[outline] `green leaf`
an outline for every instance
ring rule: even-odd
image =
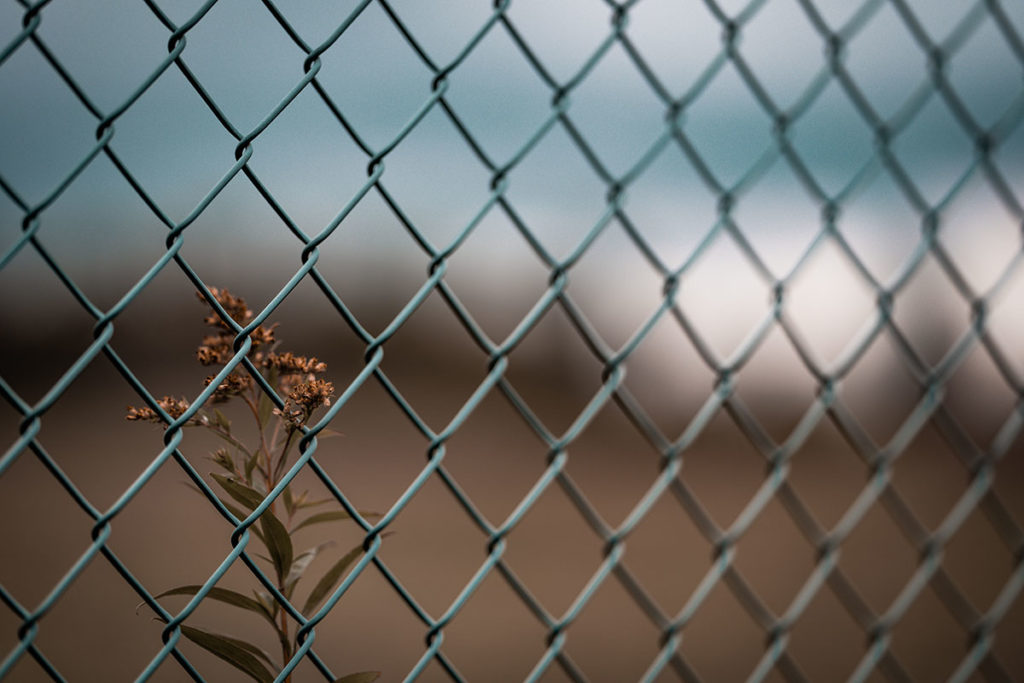
[[[185,625],[180,625],[182,634],[197,645],[217,656],[261,683],[273,683],[275,676],[261,663],[261,659],[276,668],[276,666],[265,652],[256,646],[238,639],[214,633]]]
[[[222,497],[218,497],[218,499],[237,519],[242,520],[246,518],[249,514],[226,500]]]
[[[342,510],[330,511],[316,514],[309,517],[302,521],[292,528],[292,534],[306,526],[333,521],[351,519],[351,516],[346,512]]]
[[[248,517],[249,513],[243,511],[226,500],[222,497],[217,498],[238,520],[242,520]],[[181,483],[205,498],[206,494],[196,486],[186,481]],[[263,533],[257,527],[249,526],[250,530],[266,545]]]
[[[258,491],[249,487],[238,481],[233,477],[212,473],[211,475],[217,482],[232,498],[246,507],[251,511],[260,505],[266,497]]]
[[[258,558],[266,562],[272,566],[274,564],[271,558],[259,553],[255,553]]]
[[[243,471],[247,481],[252,481],[252,474],[259,462],[259,452],[258,450],[247,457]]]
[[[382,675],[381,672],[372,671],[349,674],[336,680],[332,683],[370,683],[378,679]]]
[[[285,576],[291,565],[293,558],[293,550],[291,540],[286,528],[268,508],[260,517],[260,528],[262,532],[257,534],[266,547],[271,557],[272,562],[279,579]],[[263,494],[238,482],[232,478],[212,473],[212,476],[230,496],[240,503],[253,510],[263,502],[264,498]]]
[[[223,499],[224,498],[219,498],[222,504],[239,520],[245,519],[249,513],[247,513]],[[255,526],[250,526],[249,530],[256,535],[259,540],[266,546],[266,543],[264,535],[260,529]]]
[[[352,519],[350,515],[346,511],[341,510],[337,511],[330,511],[316,514],[309,517],[299,523],[292,529],[292,533],[306,526],[333,521]],[[360,510],[359,514],[365,518],[370,519],[374,519],[382,517],[382,513]]]
[[[324,505],[330,503],[336,502],[334,498],[321,499],[312,501],[307,501],[306,498],[308,492],[304,492],[296,502],[296,509],[304,509]]]
[[[345,571],[363,552],[362,543],[352,549],[329,569],[312,590],[302,610],[303,614],[307,616],[314,610],[335,587],[340,581]]]
[[[231,474],[236,473],[236,467],[233,459],[227,449],[223,448],[219,448],[209,456],[210,460],[215,464],[219,466]]]
[[[214,411],[215,423],[223,429],[228,434],[230,434],[231,428],[231,422],[220,410],[215,408]]]
[[[260,518],[260,523],[263,531],[265,543],[279,580],[286,576],[293,562],[293,548],[289,534],[286,528],[268,509]]]
[[[265,610],[271,615],[272,619],[276,619],[277,614],[280,606],[273,598],[269,592],[259,589],[251,589],[256,599]],[[277,628],[276,621],[275,623],[275,629]]]
[[[307,550],[297,556],[293,561],[290,569],[284,583],[285,587],[284,592],[285,596],[290,599],[296,585],[312,561],[324,549],[334,545],[334,541],[328,541]]]
[[[290,485],[286,485],[282,494],[282,498],[289,518],[295,513],[295,503],[291,491]]]
[[[260,614],[268,618],[274,624],[273,618],[261,603],[247,596],[231,590],[217,587],[212,587],[206,596],[215,600]],[[201,589],[201,585],[186,585],[170,589],[153,597],[158,599],[169,595],[194,595]]]
[[[268,423],[272,415],[275,406],[273,401],[266,392],[261,392],[258,407],[258,420],[260,430],[264,429]],[[279,370],[275,367],[271,367],[266,378],[270,386],[276,390],[279,378]]]

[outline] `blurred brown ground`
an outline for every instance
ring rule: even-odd
[[[123,421],[125,406],[139,401],[106,359],[100,356],[43,418],[39,441],[95,506],[106,510],[161,450],[161,429]],[[105,560],[98,556],[41,621],[36,643],[64,676],[73,681],[130,680],[141,672],[160,647],[161,626]],[[183,484],[185,474],[170,460],[114,521],[109,546],[150,591],[203,581],[230,550],[230,526]],[[89,546],[91,522],[28,450],[0,479],[0,583],[31,610]],[[426,464],[427,441],[372,378],[343,408],[332,426],[345,436],[323,441],[315,457],[359,508],[386,511]],[[379,556],[426,611],[440,617],[485,560],[488,540],[437,477],[433,477],[398,516]],[[504,520],[545,470],[546,448],[497,391],[491,392],[449,442],[443,465],[493,525]],[[385,346],[384,370],[435,432],[450,420],[486,375],[486,360],[434,298]],[[371,565],[318,629],[315,649],[337,673],[381,669],[385,681],[401,680],[424,652],[426,628]],[[556,484],[549,488],[509,537],[505,561],[556,618],[571,604],[602,561],[602,543]],[[444,652],[468,681],[523,680],[543,654],[547,633],[496,571],[491,573],[445,631]],[[181,282],[150,289],[119,318],[112,345],[154,394],[196,395],[206,371],[192,360],[202,312]],[[659,474],[659,456],[613,404],[607,405],[569,450],[568,473],[611,526],[619,525]],[[569,628],[566,650],[591,681],[638,680],[658,652],[660,633],[612,575]],[[668,616],[678,613],[711,565],[711,549],[675,498],[666,492],[627,541],[624,563]],[[538,329],[512,356],[508,377],[553,433],[562,433],[598,388],[600,371],[564,322]],[[91,322],[71,301],[52,309],[8,308],[6,321],[20,332],[5,335],[0,374],[32,404],[89,344]],[[731,523],[764,479],[764,459],[721,413],[684,455],[683,477],[721,527]],[[762,655],[766,637],[725,585],[718,584],[685,631],[681,654],[706,681],[744,681]],[[736,565],[769,607],[782,613],[810,574],[816,556],[778,501],[771,502],[739,544]],[[842,547],[840,566],[872,609],[884,611],[917,569],[918,555],[881,505],[876,504]],[[868,471],[832,425],[823,422],[794,458],[790,481],[824,526],[833,526],[867,481]],[[793,629],[789,652],[812,681],[845,680],[864,653],[867,637],[827,587],[820,591]],[[969,484],[967,471],[933,426],[926,426],[895,466],[894,487],[929,529],[936,527]],[[362,367],[363,346],[321,299],[304,286],[275,316],[286,348],[324,358],[340,394]],[[968,637],[931,589],[926,588],[894,631],[892,650],[914,680],[944,680],[966,652]],[[1014,569],[1015,558],[980,511],[975,510],[947,547],[942,565],[978,611],[986,611]],[[667,367],[659,374],[658,358],[638,358],[626,380],[663,431],[674,439],[684,429],[711,388],[710,372]],[[794,366],[792,387],[739,384],[741,395],[777,438],[788,433],[813,397],[813,384]],[[892,433],[915,399],[904,383],[876,383],[877,371],[844,395],[874,433]],[[985,444],[1010,410],[984,401],[997,388],[959,378],[951,385],[946,405]],[[253,640],[274,653],[273,634],[239,610],[205,602],[188,622]],[[1019,437],[998,467],[994,488],[1019,525],[1024,523],[1024,448]],[[1011,675],[1024,679],[1024,601],[1019,596],[997,631],[994,651]],[[336,538],[339,548],[316,561],[312,576],[361,539],[354,524],[303,532],[299,546]],[[208,680],[238,680],[237,672],[186,642],[181,648]],[[208,472],[209,439],[189,430],[180,450],[201,473]],[[15,647],[19,619],[0,608],[0,654]],[[19,417],[6,403],[0,409],[0,440],[6,448],[17,437]],[[362,318],[369,329],[379,331],[403,302],[385,302]],[[25,655],[10,676],[13,681],[47,680],[37,664]],[[243,590],[252,585],[243,566],[231,568],[221,585]],[[153,680],[184,681],[185,673],[169,658]],[[318,680],[317,672],[304,662],[295,680]],[[420,680],[448,680],[434,662]],[[568,680],[555,663],[542,680]],[[167,598],[169,610],[184,605],[184,598]],[[299,479],[322,493],[307,471]],[[677,680],[668,668],[658,680]]]

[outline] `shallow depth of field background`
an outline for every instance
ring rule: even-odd
[[[943,404],[981,451],[1021,407],[1024,354],[1022,215],[1007,207],[984,174],[976,170],[941,208],[939,239],[972,290],[983,295],[1008,271],[1008,281],[990,301],[985,327],[1017,375],[1015,391],[979,343],[947,381]],[[38,239],[99,309],[112,307],[164,252],[166,229],[101,153],[43,213]],[[110,147],[168,217],[182,221],[231,167],[235,144],[173,65],[117,120]],[[29,41],[0,65],[0,179],[31,207],[46,198],[95,144],[96,122]],[[124,422],[125,407],[142,401],[100,355],[45,414],[38,440],[97,508],[107,509],[162,450],[161,428]],[[239,131],[253,129],[301,78],[304,57],[261,3],[220,0],[188,34],[182,58]],[[368,160],[309,87],[254,142],[250,166],[306,234],[319,234],[364,184]],[[160,628],[128,585],[99,556],[41,621],[36,643],[68,680],[128,680],[139,674],[161,646]],[[367,145],[385,148],[429,97],[433,77],[379,4],[372,2],[323,57],[319,80]],[[0,377],[30,405],[38,401],[91,343],[93,321],[30,245],[0,269]],[[117,108],[165,57],[169,34],[143,2],[54,2],[44,7],[37,34],[102,112]],[[204,580],[230,550],[231,527],[182,483],[186,476],[169,461],[114,521],[109,545],[151,592]],[[0,478],[0,585],[31,610],[89,546],[92,523],[27,449]],[[229,288],[261,311],[301,265],[302,246],[240,173],[186,231],[182,254],[207,284]],[[373,189],[322,245],[318,268],[368,331],[385,330],[427,278],[430,260]],[[382,182],[417,229],[439,249],[454,239],[489,199],[492,176],[436,106],[386,157]],[[359,389],[330,426],[344,436],[322,442],[315,457],[358,508],[387,511],[423,468],[429,444],[373,379]],[[498,24],[450,75],[446,100],[493,160],[509,162],[551,114],[552,93]],[[431,479],[395,521],[379,555],[431,616],[441,616],[486,558],[488,542],[439,480]],[[442,430],[485,378],[488,361],[435,292],[385,345],[384,371],[432,430]],[[607,188],[558,122],[509,172],[507,198],[538,241],[559,260],[571,254],[607,209]],[[208,371],[193,360],[206,312],[173,262],[117,317],[112,345],[154,395],[197,396]],[[1020,206],[1024,175],[1022,5],[1000,2],[1018,51],[986,12],[946,64],[945,76],[982,127],[1010,121],[991,160]],[[551,274],[503,212],[494,207],[450,257],[445,280],[491,339],[504,339],[546,292]],[[546,447],[498,391],[492,390],[448,443],[444,465],[493,525],[503,521],[546,470]],[[401,680],[423,654],[427,630],[371,566],[318,629],[316,649],[337,673],[378,668],[389,681]],[[612,175],[626,174],[664,132],[665,108],[618,44],[573,89],[567,115]],[[552,614],[568,609],[605,557],[603,543],[555,484],[508,537],[507,562]],[[444,651],[468,681],[522,681],[542,656],[548,633],[495,571],[445,630]],[[568,293],[610,348],[620,348],[659,308],[665,283],[614,218],[569,272]],[[602,367],[556,304],[511,354],[507,377],[552,433],[563,434],[601,387]],[[685,262],[716,223],[719,199],[673,142],[628,187],[624,211],[662,261],[674,269]],[[771,311],[771,287],[724,233],[682,278],[678,303],[706,343],[725,360]],[[619,526],[658,475],[662,457],[610,401],[570,446],[567,471],[611,527]],[[826,368],[876,316],[875,295],[840,249],[827,242],[788,284],[785,310]],[[666,315],[627,359],[625,385],[668,439],[679,438],[710,394],[717,379],[675,321]],[[772,124],[734,68],[726,65],[686,113],[681,126],[712,172],[729,188],[773,145]],[[712,563],[712,549],[675,498],[666,492],[628,539],[623,562],[669,616],[681,610]],[[661,635],[613,575],[570,626],[566,652],[593,681],[638,680],[659,651]],[[722,28],[703,1],[642,0],[630,9],[627,35],[674,97],[686,92],[722,49]],[[731,217],[776,277],[786,276],[822,227],[821,208],[780,158],[738,200]],[[784,109],[796,102],[825,63],[823,43],[796,0],[767,0],[744,28],[738,48],[765,89]],[[928,60],[890,2],[868,2],[876,10],[847,46],[843,64],[883,119],[892,117],[929,75]],[[889,282],[920,244],[922,220],[884,170],[842,203],[837,227],[876,279]],[[682,475],[720,526],[729,526],[764,480],[766,459],[720,411],[683,455]],[[876,153],[875,134],[834,81],[794,125],[789,139],[826,192],[839,192]],[[512,1],[507,14],[557,81],[568,82],[610,32],[611,11],[599,0]],[[779,502],[773,500],[739,543],[735,564],[768,607],[782,614],[811,572],[817,555]],[[763,654],[766,635],[720,583],[685,630],[680,653],[705,681],[745,680]],[[789,436],[819,388],[780,329],[774,329],[736,377],[736,393],[777,442]],[[942,202],[975,160],[975,143],[936,93],[890,146],[928,203]],[[837,389],[841,400],[878,444],[889,441],[921,396],[897,345],[883,332]],[[881,504],[876,504],[843,545],[839,564],[872,610],[884,612],[915,572],[920,556]],[[307,279],[273,313],[283,348],[324,359],[340,395],[364,366],[364,345]],[[926,362],[937,364],[972,323],[970,304],[930,255],[893,303],[893,317]],[[834,525],[862,490],[871,471],[825,418],[793,459],[789,480],[826,529]],[[926,423],[894,466],[894,488],[929,530],[938,526],[967,487],[970,474],[935,425]],[[788,650],[810,680],[845,680],[863,656],[868,637],[825,586],[794,627]],[[892,651],[915,680],[945,680],[967,652],[968,636],[931,589],[925,589],[894,630]],[[948,543],[942,565],[976,610],[984,613],[1020,565],[1021,556],[976,509]],[[438,65],[454,59],[491,14],[490,2],[418,3],[389,4]],[[310,45],[322,42],[356,6],[350,2],[278,2],[277,6]],[[1024,524],[1024,443],[1018,434],[997,466],[993,489],[1019,528]],[[1018,597],[997,631],[993,651],[1011,675],[1024,679],[1024,602]],[[203,603],[190,622],[275,647],[270,630],[223,605]],[[975,6],[958,0],[904,2],[939,43]],[[0,252],[18,242],[25,212],[0,191]],[[234,670],[186,642],[180,647],[209,680],[233,680]],[[308,531],[299,547],[336,537],[341,551],[361,539],[355,524]],[[21,3],[0,0],[0,46],[21,32]],[[17,645],[20,620],[6,606],[0,609],[0,661]],[[212,441],[189,430],[180,449],[203,473]],[[0,404],[0,446],[14,443],[23,416],[7,401]],[[816,2],[826,22],[841,26],[862,3]],[[156,2],[179,24],[197,11],[199,2]],[[12,671],[11,681],[46,679],[27,654]],[[228,572],[223,585],[244,591],[251,585],[242,565]],[[154,680],[181,681],[185,673],[169,658]],[[448,680],[435,662],[420,680]],[[303,663],[296,680],[316,680],[317,671]],[[542,680],[568,679],[555,663]],[[721,2],[722,11],[736,16],[743,3]]]

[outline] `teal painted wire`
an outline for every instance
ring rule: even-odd
[[[107,128],[88,154],[82,159],[42,201],[27,212],[23,220],[24,231],[22,235],[0,258],[0,268],[6,266],[10,261],[35,235],[39,231],[40,222],[37,217],[59,197],[104,148],[113,136],[113,128]]]
[[[165,645],[151,661],[144,671],[138,676],[137,681],[145,681],[152,675],[175,646],[181,634],[180,625],[196,608],[244,550],[250,537],[247,528],[243,533],[240,541],[228,556],[209,577],[182,610],[172,619],[168,621],[163,633]]]
[[[47,468],[83,509],[95,520],[100,519],[100,513],[85,498],[38,443],[34,442],[29,445]],[[142,587],[135,578],[106,546],[100,543],[98,547],[124,579],[160,614],[167,616]],[[31,645],[29,651],[53,678],[60,680],[60,676],[38,651]],[[32,617],[20,608],[15,609],[22,615],[23,620],[36,622],[49,605],[43,604]],[[96,526],[93,531],[93,540],[109,534],[109,527]],[[174,654],[194,679],[198,676],[187,661],[178,653]],[[19,648],[4,665],[5,669],[13,665],[15,658],[21,653]],[[21,406],[22,412],[28,412],[28,407],[14,395],[15,402]],[[59,595],[60,591],[56,590],[51,594],[50,605]],[[33,624],[31,634],[35,633],[37,627]],[[84,562],[79,563],[84,567]]]
[[[666,101],[667,90],[658,84],[652,71],[644,67],[638,52],[631,53],[638,69],[669,109],[668,128],[623,177],[615,181],[571,121],[569,92],[581,83],[617,40],[630,52],[624,31],[630,5],[615,6],[614,28],[579,71],[562,85],[555,83],[505,14],[509,2],[500,4],[452,62],[442,70],[435,67],[421,48],[415,49],[435,74],[434,88],[409,122],[390,143],[375,153],[362,145],[369,158],[369,180],[336,218],[312,241],[298,230],[247,165],[254,141],[307,85],[311,85],[327,102],[328,98],[316,79],[320,55],[340,37],[369,2],[364,2],[315,51],[296,40],[307,55],[303,78],[248,135],[238,134],[180,60],[186,34],[214,4],[211,0],[183,26],[175,27],[152,2],[147,2],[172,33],[169,45],[171,52],[162,64],[122,106],[100,121],[101,143],[42,204],[26,212],[23,235],[0,261],[0,268],[28,243],[35,247],[78,300],[97,318],[95,341],[36,406],[18,405],[23,418],[22,435],[0,460],[0,474],[27,447],[43,458],[36,440],[40,430],[41,417],[100,351],[117,359],[109,345],[115,318],[172,259],[197,286],[199,280],[179,255],[184,230],[239,171],[244,173],[303,244],[302,266],[255,320],[244,329],[236,329],[236,355],[222,375],[243,364],[280,407],[280,400],[244,357],[249,333],[272,313],[306,275],[312,278],[353,329],[367,342],[365,371],[347,388],[342,400],[302,439],[300,459],[260,506],[265,509],[302,467],[310,466],[369,534],[366,541],[373,547],[328,602],[332,607],[370,562],[380,570],[429,628],[429,649],[409,677],[413,678],[435,657],[456,681],[458,674],[442,653],[443,629],[490,571],[496,567],[552,633],[550,647],[529,678],[535,679],[557,660],[571,677],[579,680],[582,676],[563,651],[567,636],[567,626],[611,572],[633,587],[632,594],[639,599],[643,590],[623,567],[624,539],[665,491],[670,489],[686,503],[688,511],[699,519],[705,516],[696,500],[679,485],[680,457],[724,404],[774,465],[760,490],[724,535],[708,520],[702,526],[719,547],[719,558],[676,622],[668,625],[666,644],[648,673],[650,678],[670,662],[679,671],[689,671],[684,662],[674,655],[682,638],[677,634],[712,587],[725,575],[732,585],[744,585],[731,564],[737,540],[774,496],[788,492],[786,459],[792,456],[826,413],[842,408],[833,404],[832,384],[846,374],[878,335],[886,330],[902,341],[902,335],[885,309],[880,307],[878,317],[850,347],[831,371],[819,368],[796,330],[785,318],[782,296],[787,281],[794,277],[825,237],[840,241],[841,235],[830,221],[787,276],[778,281],[762,266],[755,250],[746,241],[742,231],[730,218],[731,208],[782,154],[812,193],[824,200],[823,192],[787,141],[785,128],[781,128],[777,139],[728,191],[701,161],[686,137],[679,119],[688,103],[695,101],[727,62],[732,61],[761,105],[775,120],[783,115],[745,64],[735,40],[742,28],[764,4],[764,0],[753,0],[735,18],[727,18],[712,2],[708,5],[731,30],[721,52],[687,93],[673,104]],[[778,287],[779,294],[773,310],[723,365],[701,341],[673,300],[676,287],[688,268],[687,264],[672,274],[644,246],[639,231],[627,229],[629,235],[666,279],[667,294],[659,309],[618,352],[606,348],[598,335],[580,313],[565,290],[569,271],[614,217],[626,224],[628,217],[620,203],[626,189],[662,151],[674,139],[691,160],[708,183],[725,201],[721,219],[689,261],[692,265],[722,230],[729,233],[768,283]],[[496,166],[484,157],[465,125],[455,123],[461,134],[494,174],[491,197],[457,238],[443,250],[435,250],[404,215],[380,182],[384,171],[383,159],[404,139],[436,104],[455,120],[455,114],[443,97],[447,85],[446,78],[470,53],[489,31],[500,22],[541,78],[546,81],[556,95],[551,115],[504,166]],[[48,256],[37,239],[42,224],[38,216],[75,178],[98,153],[103,150],[140,196],[171,230],[167,238],[168,252],[107,313],[97,312]],[[172,63],[176,63],[225,127],[238,139],[237,163],[182,223],[173,224],[146,195],[105,144],[113,133],[112,124]],[[315,461],[316,435],[372,374],[430,442],[427,466],[390,511],[390,516],[371,528],[356,512]],[[362,327],[315,267],[318,256],[317,248],[335,230],[371,187],[375,187],[431,259],[430,277],[383,333],[373,338]],[[388,525],[432,474],[438,474],[477,524],[489,534],[488,553],[478,573],[440,619],[434,620],[416,606],[412,597],[387,570],[376,555],[382,530]],[[434,435],[380,369],[385,343],[434,290],[440,292],[469,333],[490,358],[489,375],[444,431]],[[444,441],[449,438],[489,391],[496,388],[504,394],[532,428],[553,449],[546,471],[501,527],[493,530],[443,467]],[[443,280],[447,258],[452,255],[488,211],[497,204],[506,213],[551,271],[550,287],[504,342],[496,347],[470,317]],[[562,620],[552,621],[500,558],[505,548],[505,535],[528,510],[543,491],[554,481],[559,482],[599,535],[609,543],[602,567]],[[556,122],[561,123],[600,179],[609,185],[610,199],[601,218],[570,256],[560,263],[554,260],[519,217],[503,195],[509,184],[508,173],[534,148]],[[510,353],[556,303],[564,309],[589,348],[604,364],[604,378],[599,391],[562,437],[551,436],[503,376]],[[617,530],[607,527],[564,471],[569,446],[603,406],[613,399],[624,409],[666,459],[662,472]],[[660,434],[622,384],[627,357],[670,309],[709,365],[720,375],[720,381],[704,407],[676,442],[671,443]],[[823,390],[787,441],[779,447],[761,432],[755,420],[732,393],[730,377],[739,371],[761,344],[778,321],[807,368],[821,383]],[[891,493],[888,476],[890,465],[927,421],[944,417],[941,408],[941,386],[961,364],[979,340],[991,346],[984,334],[984,317],[980,315],[936,368],[926,368],[905,347],[904,355],[924,372],[920,379],[925,392],[921,403],[888,444],[880,450],[869,443],[863,450],[881,464],[876,476],[829,536],[837,545],[879,497]],[[887,135],[897,134],[907,126],[936,91],[950,101],[963,127],[977,135],[981,132],[964,108],[958,108],[939,68],[902,110],[887,123],[880,120],[844,72],[841,60],[830,61],[830,68],[865,118],[877,131],[885,127]],[[940,569],[941,545],[976,506],[989,499],[990,470],[981,469],[972,487],[951,511],[946,524],[930,537],[932,551],[893,608],[904,608]],[[883,166],[899,181],[903,192],[926,218],[950,202],[977,169],[971,165],[936,207],[928,206],[885,142],[834,200],[845,200]],[[165,439],[167,446],[142,476],[107,513],[97,518],[93,546],[51,594],[55,600],[97,551],[107,553],[104,543],[110,532],[109,522],[159,466],[172,456],[186,466],[177,449],[181,427],[188,418],[184,416],[168,425]],[[848,257],[881,296],[890,297],[909,281],[926,255],[935,255],[954,284],[972,304],[977,300],[941,247],[926,234],[913,258],[895,284],[883,292],[849,248],[844,249]],[[826,553],[781,622],[766,615],[761,621],[786,626],[796,617],[830,575],[835,555]],[[774,633],[769,650],[751,678],[763,678],[773,666],[785,664],[785,628]],[[952,53],[971,34],[982,16],[982,3],[978,3],[940,48]],[[221,573],[238,557],[249,563],[244,551],[247,528],[258,516],[258,510],[245,520],[233,520],[239,524],[232,536],[233,550],[222,566]],[[176,627],[199,602],[220,576],[216,573],[179,616],[158,658],[177,653],[174,648],[180,633]],[[798,102],[783,116],[796,119],[811,106],[828,82],[823,70]],[[882,3],[865,2],[838,34],[842,42],[851,39]],[[40,22],[40,4],[28,9],[26,28],[0,56],[0,62],[28,39],[41,46],[33,32]],[[862,666],[855,674],[867,676],[877,663],[886,663],[888,636],[880,631]],[[22,617],[25,636],[18,647],[30,650],[38,628],[37,621],[53,601],[48,599],[35,613]],[[298,615],[306,642],[289,664],[292,668],[308,653],[326,677],[327,672],[309,650],[315,637],[312,620],[306,622]],[[1006,448],[1020,430],[1019,412],[1012,414],[999,438]],[[157,408],[152,398],[123,365],[114,364],[152,407]],[[967,673],[987,649],[988,640],[981,638],[964,666]],[[931,46],[912,14],[904,17],[919,41],[927,48]],[[334,105],[328,105],[359,145],[359,139]],[[995,293],[996,287],[978,300],[980,312]],[[1011,268],[1004,270],[997,284],[1001,288],[1010,280]],[[1006,20],[996,23],[1009,36],[1015,36]],[[194,402],[195,410],[211,394],[207,390]],[[825,36],[828,27],[817,17],[816,28]],[[275,598],[296,616],[282,596],[275,592]],[[998,18],[998,4],[988,3],[989,10]],[[382,2],[392,20],[398,22],[397,15]],[[14,393],[5,389],[8,400],[17,404]],[[402,33],[410,42],[413,36],[403,25]],[[812,6],[807,0],[801,2],[810,15]],[[983,153],[976,162],[983,165],[988,159]],[[1024,52],[1010,39],[1019,57]],[[318,613],[318,621],[327,613],[329,606]],[[254,564],[250,568],[266,583]],[[64,481],[65,488],[72,492],[70,481]],[[274,16],[287,27],[279,12]],[[1012,192],[1004,189],[1003,194],[1012,199]],[[899,5],[904,15],[908,15],[905,6]],[[1013,378],[1012,370],[1003,373]]]
[[[0,66],[28,39],[34,34],[41,22],[41,15],[36,11],[30,18],[28,22],[24,22],[21,32],[10,41],[0,52]]]
[[[169,249],[140,282],[136,284],[108,314],[98,321],[96,338],[87,350],[25,417],[28,428],[23,428],[22,436],[0,461],[0,472],[8,467],[39,431],[39,416],[48,409],[71,383],[101,350],[106,350],[114,328],[109,324],[144,285],[155,276],[180,248],[180,239],[172,246],[169,239]],[[104,549],[103,545],[110,532],[105,522],[117,512],[115,505],[115,510],[99,520],[93,546],[87,551],[25,623],[31,626],[34,634],[37,620],[65,590],[97,552]],[[63,191],[107,143],[113,134],[113,127],[109,124],[129,106],[130,102],[101,123],[98,143],[89,154],[41,204],[28,213],[31,217],[37,215]],[[188,222],[195,217],[226,183],[226,178],[207,197]],[[0,669],[0,677],[13,666],[20,653],[16,650]],[[134,101],[156,78],[152,77],[129,98]],[[15,245],[15,251],[29,241],[34,241],[36,235],[30,234]],[[123,566],[118,566],[119,571],[123,571]],[[38,228],[38,220],[33,227]],[[169,64],[169,59],[162,68]]]
[[[264,312],[253,320],[250,326],[252,328],[261,323],[266,317],[280,302],[291,290],[312,268],[316,262],[316,248],[317,244],[327,237],[332,230],[338,225],[347,213],[374,183],[376,183],[380,175],[383,171],[383,165],[378,163],[371,162],[371,169],[373,169],[373,174],[361,193],[351,201],[346,208],[328,227],[320,237],[315,241],[308,244],[302,255],[304,263],[303,268],[299,270],[289,283],[270,304]],[[399,137],[395,142],[380,155],[380,158],[396,144],[401,138],[405,136],[418,121],[427,112],[429,101],[417,114],[409,124],[400,132]],[[300,460],[289,474],[283,479],[278,488],[281,490],[305,463],[303,460]],[[414,301],[411,305],[407,307],[406,318],[417,307],[422,298],[418,301]],[[268,506],[276,494],[281,491],[276,490],[270,493],[264,503],[264,507]],[[261,510],[256,510],[251,519],[257,518]],[[243,145],[247,145],[247,141],[243,140],[239,146],[239,150],[243,149]],[[430,289],[426,287],[423,290],[423,296],[429,293]],[[405,319],[400,315],[397,320],[399,324]],[[279,106],[274,116],[282,110],[284,106]],[[298,90],[298,88],[291,93],[290,97],[294,97]],[[264,127],[269,123],[269,119],[260,125]],[[158,660],[154,660],[154,666],[160,663]],[[438,277],[443,274],[443,269],[438,273]],[[332,604],[338,598],[336,597],[329,603]],[[388,337],[393,331],[386,331]],[[352,578],[359,574],[354,572]],[[308,78],[302,85],[309,82]],[[340,403],[336,408],[335,412],[340,407]],[[201,599],[201,594],[196,597]],[[305,650],[309,650],[307,645]],[[166,655],[166,651],[161,654]]]

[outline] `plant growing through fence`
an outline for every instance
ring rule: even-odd
[[[318,408],[330,405],[334,384],[321,378],[327,365],[316,358],[277,351],[276,325],[258,326],[250,335],[252,345],[248,357],[285,403],[279,409],[248,373],[236,370],[225,377],[210,398],[211,405],[240,400],[251,415],[257,439],[255,447],[246,444],[220,409],[199,410],[186,426],[205,428],[226,444],[210,454],[210,460],[221,470],[210,475],[223,492],[219,500],[239,521],[249,516],[287,472],[289,454],[302,437],[303,429]],[[256,555],[270,566],[278,590],[291,602],[299,583],[314,559],[334,544],[329,541],[295,553],[293,535],[304,527],[352,518],[343,510],[309,511],[331,503],[333,499],[311,500],[307,490],[297,495],[286,485],[279,500],[274,500],[250,530],[266,548],[267,555]],[[181,635],[260,682],[272,682],[280,669],[263,649],[244,640],[181,624]],[[205,596],[256,614],[274,629],[281,648],[282,662],[288,663],[298,645],[286,613],[268,591],[253,588],[252,596],[215,586]],[[233,358],[235,330],[212,309],[204,322],[215,331],[205,336],[197,351],[197,361],[206,366],[221,365]],[[314,612],[340,581],[348,568],[364,550],[358,544],[336,561],[310,590],[301,611],[306,616]],[[210,288],[210,293],[238,324],[246,325],[253,315],[244,300],[223,289]],[[166,396],[157,402],[170,417],[179,418],[189,407],[187,400]],[[126,420],[161,423],[161,417],[153,408],[129,406]],[[336,683],[368,683],[379,677],[379,672],[360,672],[337,679]],[[191,583],[167,590],[154,597],[197,594],[203,586]],[[321,430],[319,438],[337,434],[328,430]],[[206,378],[207,387],[216,377],[212,375]]]

